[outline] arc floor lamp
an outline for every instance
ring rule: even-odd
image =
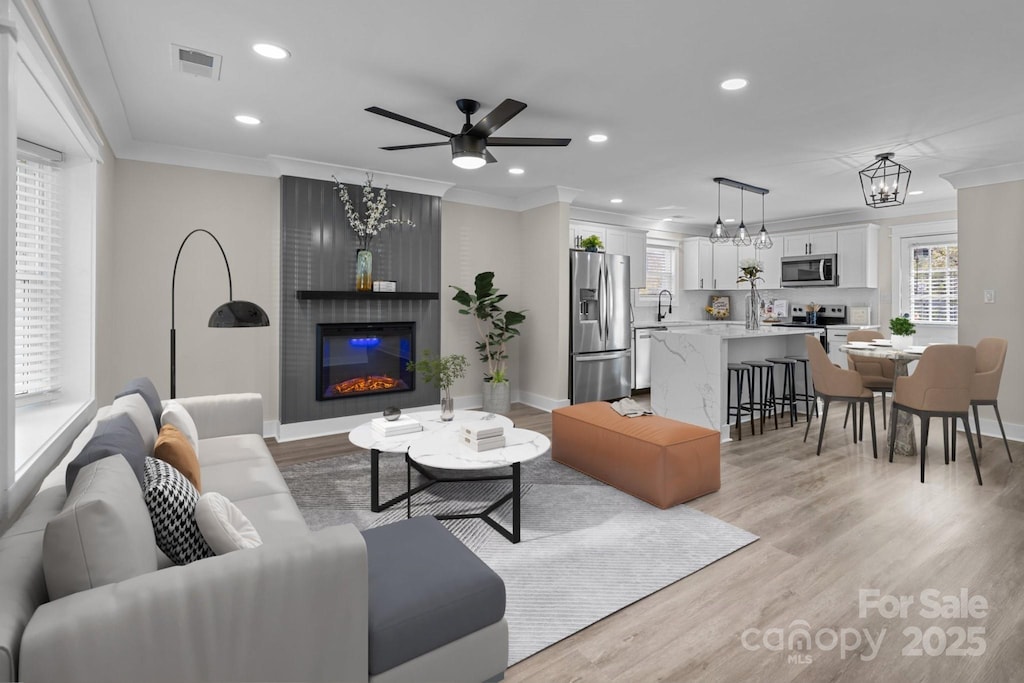
[[[192,231],[184,238],[178,250],[174,265],[172,276],[170,347],[170,398],[176,398],[176,342],[175,319],[175,297],[176,273],[182,250],[188,240],[197,233],[205,233],[215,241],[223,257],[228,276],[229,300],[216,308],[210,316],[208,326],[219,328],[269,327],[269,318],[266,312],[258,305],[252,302],[233,299],[233,291],[230,267],[223,247],[213,232],[200,228]]]

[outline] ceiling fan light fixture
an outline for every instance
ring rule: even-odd
[[[452,157],[452,163],[458,167],[469,170],[477,169],[487,164],[486,151],[486,144],[484,139],[465,134],[453,135],[451,139]]]

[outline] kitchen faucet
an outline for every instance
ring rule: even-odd
[[[672,301],[673,295],[668,289],[662,289],[658,295],[658,306],[657,321],[661,322],[667,315],[672,313]],[[667,314],[662,314],[662,294],[669,294],[669,301]]]

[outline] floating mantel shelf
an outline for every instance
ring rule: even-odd
[[[296,290],[296,296],[297,300],[435,300],[439,299],[439,292],[366,292],[331,290]]]

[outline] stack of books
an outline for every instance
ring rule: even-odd
[[[374,432],[384,437],[392,437],[421,431],[422,425],[416,420],[411,417],[403,415],[397,419],[390,421],[384,418],[374,418],[371,422],[371,426]]]
[[[505,447],[504,427],[500,425],[496,425],[492,422],[480,420],[480,421],[464,423],[460,430],[460,437],[463,444],[476,451],[483,451]]]

